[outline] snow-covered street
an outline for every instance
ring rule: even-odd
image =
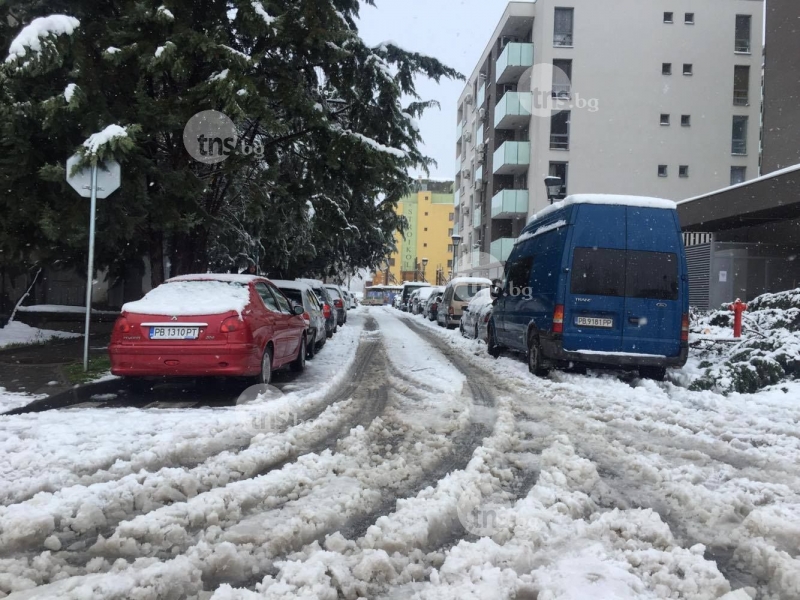
[[[800,387],[795,382],[748,395],[686,390],[679,371],[662,384],[616,373],[552,373],[548,380],[533,377],[519,356],[488,357],[485,345],[423,319],[388,308],[362,308],[349,312],[349,322],[298,378],[277,386],[281,391],[236,406],[186,409],[79,408],[0,417],[0,597],[19,598],[455,598],[574,598],[800,599]]]

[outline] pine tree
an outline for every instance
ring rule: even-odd
[[[99,149],[100,157],[114,157],[123,164],[123,187],[100,206],[98,226],[98,264],[120,274],[147,254],[156,284],[164,277],[163,263],[170,262],[172,274],[236,267],[237,258],[255,253],[270,274],[332,274],[342,268],[375,267],[393,247],[395,232],[405,224],[394,212],[397,201],[410,190],[409,169],[431,164],[421,153],[415,120],[432,104],[418,100],[413,77],[458,77],[457,73],[433,59],[388,44],[368,48],[356,31],[359,0],[170,0],[19,1],[9,10],[20,23],[59,13],[79,20],[73,32],[43,36],[40,51],[10,56],[0,69],[0,225],[1,254],[43,261],[68,258],[83,262],[87,234],[86,203],[64,184],[64,161],[91,135],[114,123],[127,128],[128,136]],[[213,166],[194,161],[183,148],[183,128],[193,115],[204,110],[219,110],[234,120],[241,136],[264,155],[239,154]],[[8,49],[20,27],[0,28],[0,38]]]

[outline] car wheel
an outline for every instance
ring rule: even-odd
[[[326,338],[330,338],[333,337],[334,332],[334,328],[326,326]]]
[[[476,323],[474,331],[474,338],[475,340],[479,340],[479,327],[477,323]]]
[[[261,364],[261,370],[259,376],[259,383],[268,385],[271,383],[272,375],[272,349],[268,346],[263,353]]]
[[[338,329],[338,324],[335,324],[332,331],[333,334],[337,333]]]
[[[496,341],[496,337],[494,328],[491,324],[489,327],[487,336],[488,340],[487,347],[488,345],[487,351],[490,356],[494,358],[498,358],[502,352],[502,348]]]
[[[302,336],[300,346],[297,357],[291,364],[291,369],[296,372],[302,372],[305,368],[306,363],[307,347],[306,340],[305,336]]]
[[[543,366],[543,360],[538,336],[532,334],[529,335],[528,348],[528,368],[531,373],[538,377],[546,377],[550,370]]]
[[[316,349],[316,344],[312,341],[313,342],[307,345],[307,351],[306,355],[307,359],[313,359],[316,353],[317,347]],[[316,331],[314,331],[310,339],[315,340],[316,338]]]
[[[641,378],[646,379],[650,379],[656,381],[664,381],[666,374],[666,367],[647,366],[639,367],[639,373]]]

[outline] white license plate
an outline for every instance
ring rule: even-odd
[[[199,327],[166,326],[157,326],[151,327],[150,334],[150,339],[174,340],[197,339],[199,332]]]
[[[613,328],[613,319],[607,318],[581,317],[576,317],[575,324],[579,326],[593,327],[608,328]]]

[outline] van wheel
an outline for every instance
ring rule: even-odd
[[[307,347],[306,340],[305,336],[302,336],[300,346],[297,357],[291,364],[291,370],[297,372],[302,372],[305,368],[306,363]]]
[[[649,379],[660,382],[665,380],[666,372],[666,367],[644,366],[639,368],[639,373],[641,378],[645,379]]]
[[[494,358],[498,358],[502,352],[502,348],[496,341],[496,337],[494,328],[491,324],[488,329],[487,340],[487,351],[490,356]]]
[[[272,373],[272,351],[268,346],[263,353],[261,364],[261,369],[258,380],[260,384],[264,384],[268,385],[271,383]]]
[[[543,366],[543,361],[538,336],[530,334],[528,344],[528,367],[530,372],[537,377],[546,377],[550,371]]]
[[[311,336],[312,342],[307,345],[307,353],[306,355],[307,359],[313,359],[316,353],[317,349],[316,344],[313,340],[317,339],[316,338],[316,329]]]

